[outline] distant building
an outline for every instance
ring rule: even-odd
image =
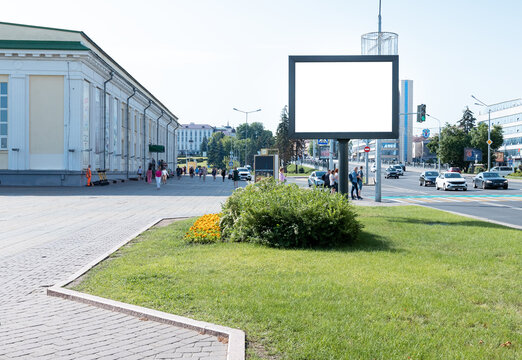
[[[227,124],[226,126],[222,126],[214,127],[214,132],[222,132],[225,136],[229,136],[236,137],[236,130],[232,127]]]
[[[97,180],[96,170],[106,170],[108,177],[126,178],[135,176],[139,166],[145,168],[152,159],[168,161],[170,167],[176,167],[175,132],[177,117],[82,31],[78,31],[5,23],[0,24],[0,185],[33,185],[76,186],[85,185],[85,169],[91,164],[93,180]],[[148,144],[164,145],[166,153],[149,152]]]
[[[437,155],[433,153],[428,149],[427,145],[431,142],[432,138],[425,139],[424,137],[413,137],[412,142],[412,161],[418,163],[429,162],[433,162],[437,160]]]
[[[504,142],[498,151],[503,152],[505,163],[515,165],[522,164],[522,100],[521,98],[490,105],[491,115],[491,126],[496,125],[502,126],[504,139]],[[483,110],[477,117],[477,124],[484,123],[488,126],[488,110]]]
[[[203,141],[203,137],[209,140],[211,136],[215,129],[211,125],[207,124],[196,124],[192,122],[188,124],[182,124],[177,131],[177,135],[178,153],[183,154],[187,154],[191,155],[200,154],[201,150],[201,145]]]

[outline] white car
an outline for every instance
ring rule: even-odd
[[[251,179],[251,175],[249,170],[245,166],[243,169],[243,167],[237,169],[239,173],[240,180],[245,180],[250,181]]]
[[[323,186],[324,184],[324,182],[321,177],[327,173],[324,171],[315,171],[313,172],[312,172],[308,179],[308,185],[309,187],[314,186]]]
[[[394,167],[397,171],[400,176],[403,176],[404,174],[403,168],[402,165],[396,164],[398,165],[394,165],[391,167]]]
[[[441,189],[446,190],[456,190],[461,189],[466,192],[467,188],[467,184],[465,180],[460,173],[454,172],[447,172],[439,174],[436,179],[435,186],[437,190]]]
[[[374,173],[376,172],[376,163],[373,163],[370,169],[371,172]]]
[[[498,174],[503,177],[512,173],[516,171],[515,170],[514,167],[508,166],[497,166],[492,168],[491,168],[490,172],[493,172]]]

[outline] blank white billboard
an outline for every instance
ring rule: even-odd
[[[394,72],[398,65],[392,61],[301,61],[297,60],[292,63],[296,66],[291,78],[291,113],[291,123],[294,127],[290,132],[299,137],[306,137],[308,133],[311,139],[321,134],[330,135],[323,137],[332,138],[345,138],[351,135],[367,136],[369,138],[391,138],[397,129],[393,122],[399,118],[394,112],[398,108],[397,97],[398,91],[397,76]],[[350,138],[366,138],[355,136]]]

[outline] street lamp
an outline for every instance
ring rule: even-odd
[[[491,117],[490,119],[491,110],[490,106],[478,99],[473,95],[470,96],[477,101],[479,102],[474,104],[476,105],[486,107],[488,110],[488,139],[487,143],[488,147],[488,171],[490,171],[491,159],[491,141],[490,137],[491,129]]]
[[[236,108],[233,108],[233,110],[240,112],[245,114],[246,118],[245,125],[246,123],[245,132],[245,167],[247,164],[247,148],[248,142],[247,142],[248,116],[249,113],[252,113],[261,111],[261,109],[259,109],[251,111],[246,111],[240,110]]]

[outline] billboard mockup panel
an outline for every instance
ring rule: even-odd
[[[289,56],[289,136],[296,138],[332,138],[336,139],[373,138],[398,138],[399,93],[398,72],[398,56]]]

